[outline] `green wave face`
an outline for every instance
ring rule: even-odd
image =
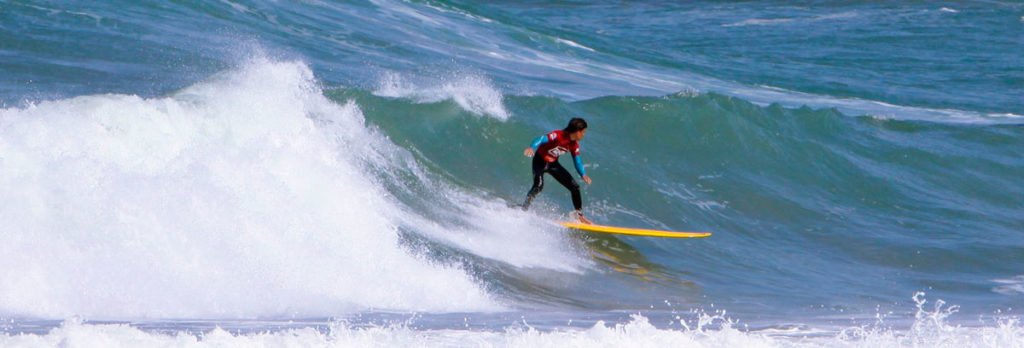
[[[965,300],[991,298],[987,286],[993,274],[972,276],[978,269],[999,270],[1024,264],[1024,245],[1014,234],[1023,224],[1024,160],[1015,149],[1024,147],[1024,128],[1012,125],[963,126],[845,115],[833,109],[787,108],[776,105],[760,106],[732,97],[714,94],[631,97],[614,96],[574,102],[544,97],[506,97],[503,101],[512,116],[506,121],[466,111],[453,101],[418,103],[408,99],[379,97],[361,90],[336,90],[328,93],[335,101],[354,100],[363,108],[369,123],[412,152],[430,171],[453,185],[484,195],[519,203],[530,186],[529,160],[520,153],[534,137],[562,126],[572,116],[585,117],[591,125],[581,151],[595,184],[585,187],[586,211],[598,222],[614,225],[715,232],[708,240],[685,242],[635,238],[617,238],[639,251],[647,265],[684,282],[692,274],[703,280],[697,293],[730,294],[723,301],[747,301],[759,296],[781,296],[804,289],[798,303],[820,303],[836,297],[902,298],[904,289],[927,286]],[[538,213],[553,219],[571,209],[568,194],[557,185],[547,185]],[[913,264],[913,276],[890,276],[904,271]],[[813,289],[832,288],[827,296]],[[975,287],[976,291],[961,292],[962,286]]]

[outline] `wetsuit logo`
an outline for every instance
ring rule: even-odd
[[[556,158],[565,153],[569,150],[564,147],[560,146],[556,146],[554,147],[548,151],[549,155]]]

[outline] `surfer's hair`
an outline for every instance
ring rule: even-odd
[[[563,130],[564,133],[569,134],[582,130],[587,129],[588,127],[587,122],[582,118],[572,118],[567,125]]]

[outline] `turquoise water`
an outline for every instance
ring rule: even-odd
[[[221,2],[84,4],[0,2],[0,193],[10,204],[0,206],[0,255],[0,343],[39,345],[68,340],[94,346],[92,337],[156,346],[178,339],[236,345],[246,342],[352,345],[614,345],[779,346],[1018,345],[1024,341],[1018,315],[1024,296],[1024,127],[1023,5],[1013,2],[855,4],[712,3],[656,4],[397,2]],[[677,240],[603,236],[567,231],[550,224],[572,209],[567,192],[550,184],[529,213],[506,207],[522,200],[532,180],[523,150],[532,138],[563,125],[572,115],[586,118],[591,126],[581,148],[594,184],[584,187],[585,208],[592,220],[605,224],[714,232],[709,239]]]

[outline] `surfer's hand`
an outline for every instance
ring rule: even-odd
[[[523,153],[525,157],[533,157],[534,155],[534,150],[531,148],[529,147],[525,149]]]
[[[582,179],[586,184],[590,185],[592,182],[591,178],[590,177],[585,175],[585,176],[582,177]]]

